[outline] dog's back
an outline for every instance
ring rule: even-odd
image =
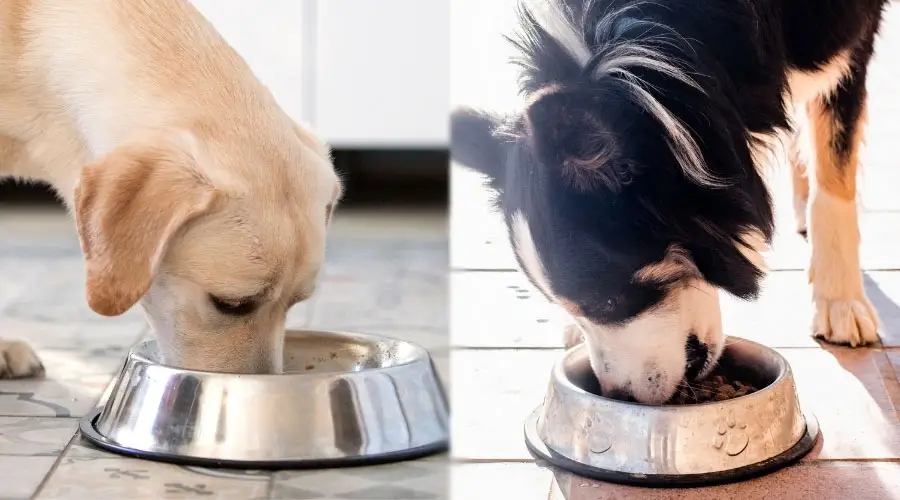
[[[13,0],[0,4],[0,63],[5,70],[0,77],[0,135],[19,142],[55,183],[71,184],[66,176],[81,163],[112,150],[136,130],[179,123],[191,128],[190,119],[212,121],[247,130],[276,128],[271,124],[289,125],[289,120],[241,59],[189,2],[178,0],[85,0],[73,3],[42,0]]]

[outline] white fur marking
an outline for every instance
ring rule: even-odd
[[[555,302],[555,298],[532,238],[530,228],[522,212],[516,212],[512,217],[512,224],[511,229],[513,237],[514,249],[520,260],[523,267],[522,271],[533,280],[537,288],[545,294],[553,303],[554,307],[550,311],[553,323],[564,323],[572,319],[571,314],[564,310],[561,304]],[[567,349],[581,343],[582,338],[580,326],[570,325],[564,329],[563,338],[563,344]]]
[[[538,23],[581,65],[585,65],[591,57],[591,51],[584,42],[582,31],[574,25],[571,13],[565,11],[566,7],[560,1],[532,0],[526,7]]]
[[[666,130],[668,144],[684,172],[691,180],[699,185],[714,187],[725,187],[727,182],[711,174],[706,166],[698,145],[686,127],[647,90],[648,84],[627,69],[638,67],[653,70],[692,87],[702,92],[700,85],[688,74],[650,44],[675,45],[671,41],[658,37],[642,42],[631,40],[620,41],[616,29],[618,23],[624,19],[623,14],[633,8],[629,6],[614,13],[607,14],[596,29],[595,37],[598,43],[606,43],[608,49],[603,60],[597,66],[595,74],[601,77],[605,75],[618,75],[627,83],[637,103],[657,120]],[[528,8],[537,22],[555,39],[583,66],[590,60],[592,52],[584,42],[584,33],[573,20],[571,12],[566,12],[562,2],[550,0],[533,3]],[[668,28],[652,21],[637,19],[637,24]],[[668,29],[674,37],[681,38],[674,30]]]
[[[624,81],[628,83],[633,95],[640,105],[658,121],[666,130],[669,146],[686,175],[697,184],[712,187],[725,187],[726,182],[715,177],[707,169],[698,145],[684,125],[655,98],[650,92],[630,78],[626,77]]]
[[[515,212],[512,217],[512,231],[514,244],[514,248],[522,263],[523,271],[534,280],[535,284],[543,293],[549,297],[554,296],[533,240],[530,228],[522,212]]]
[[[684,125],[647,90],[648,84],[627,69],[637,67],[655,71],[689,86],[701,92],[702,88],[697,81],[668,57],[655,48],[652,44],[677,46],[674,42],[658,37],[644,41],[627,40],[621,41],[616,31],[617,24],[622,21],[623,15],[634,7],[630,5],[613,14],[605,16],[597,27],[597,38],[607,40],[612,47],[607,51],[604,59],[596,68],[596,75],[617,74],[628,83],[637,102],[664,127],[669,138],[669,145],[686,175],[698,184],[713,187],[722,187],[727,183],[715,177],[708,171],[697,144]],[[689,47],[687,41],[674,30],[664,25],[643,19],[634,20],[634,25],[644,25],[666,29],[673,37],[680,38],[684,47]]]
[[[740,240],[737,244],[738,249],[746,259],[758,269],[764,272],[768,270],[768,266],[765,257],[764,253],[769,249],[769,245],[760,231],[756,229],[748,229],[740,235]]]

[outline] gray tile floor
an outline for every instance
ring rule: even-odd
[[[72,223],[62,211],[50,209],[0,209],[0,336],[26,339],[38,348],[48,372],[44,380],[0,381],[0,499],[232,498],[237,499],[446,499],[448,477],[445,457],[373,467],[317,471],[231,471],[183,467],[125,458],[94,449],[76,434],[78,419],[97,404],[132,343],[147,333],[145,323],[137,310],[113,319],[95,316],[85,304],[82,261]],[[448,265],[447,214],[441,211],[392,212],[367,210],[365,214],[348,210],[337,215],[332,232],[324,278],[319,292],[311,301],[291,309],[288,326],[334,328],[388,334],[420,343],[430,349],[443,379],[448,382]]]

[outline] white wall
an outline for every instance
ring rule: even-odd
[[[197,8],[210,21],[235,50],[239,52],[262,82],[269,87],[282,107],[292,116],[305,121],[309,106],[305,104],[305,95],[308,89],[312,69],[305,64],[303,54],[305,48],[303,26],[306,11],[309,7],[311,0],[191,0]]]
[[[446,147],[449,141],[448,132],[450,69],[450,0],[210,0],[191,0],[245,59],[263,83],[267,85],[284,108],[297,119],[308,123],[326,140],[337,147]]]

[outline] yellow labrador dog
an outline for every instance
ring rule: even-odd
[[[288,307],[312,295],[323,258],[327,223],[342,191],[326,146],[287,116],[241,58],[187,0],[3,0],[0,4],[0,176],[49,181],[73,213],[86,263],[86,296],[91,309],[104,316],[117,316],[139,303],[151,323],[165,362],[186,368],[251,373],[279,372],[282,362],[282,330]],[[44,367],[27,343],[3,339],[0,343],[0,372],[4,378],[41,375]]]

